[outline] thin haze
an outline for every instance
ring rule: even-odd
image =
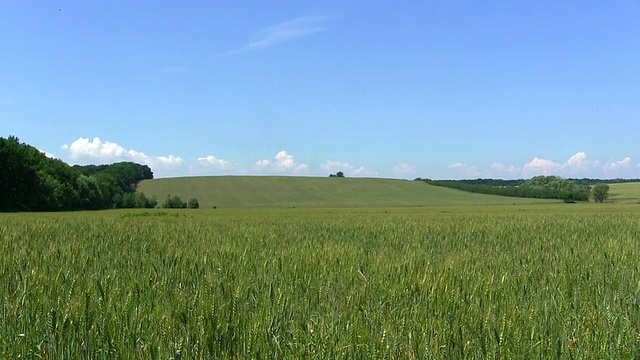
[[[276,2],[63,1],[59,2],[0,2],[0,136],[13,136],[73,165],[132,161],[150,165],[157,177],[236,174],[326,176],[341,171],[347,176],[411,178],[526,178],[538,175],[605,178],[640,178],[640,155],[637,138],[640,131],[640,71],[640,5],[639,1],[489,2],[466,1],[398,2],[329,1],[316,3]]]

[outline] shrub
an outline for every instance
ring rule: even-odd
[[[198,209],[199,207],[199,203],[197,199],[195,198],[191,198],[188,203],[188,208],[193,209]]]
[[[172,196],[169,195],[163,204],[162,208],[185,208],[187,207],[187,203],[183,202],[180,197],[176,195],[172,197]]]

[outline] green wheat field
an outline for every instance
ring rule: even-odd
[[[292,359],[451,359],[614,358],[631,359],[640,357],[640,205],[628,203],[600,204],[533,204],[479,205],[469,206],[262,209],[126,210],[68,213],[0,214],[0,354],[7,359],[210,359]]]

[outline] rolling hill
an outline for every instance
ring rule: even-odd
[[[483,205],[527,204],[540,203],[553,203],[559,201],[506,197],[469,193],[463,191],[429,185],[423,182],[392,179],[371,178],[303,177],[277,176],[210,176],[208,177],[189,177],[146,180],[140,182],[137,191],[143,192],[148,196],[156,196],[160,206],[168,195],[178,195],[185,201],[193,197],[197,198],[201,208],[291,208],[380,207]]]
[[[617,183],[609,184],[610,188],[608,201],[618,203],[633,203],[635,204],[640,203],[640,182],[629,182],[627,183]]]

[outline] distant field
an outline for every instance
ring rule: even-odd
[[[367,178],[338,178],[263,176],[216,176],[214,177],[192,177],[145,180],[140,183],[138,190],[149,196],[155,195],[160,203],[169,195],[178,195],[185,201],[192,197],[198,198],[201,208],[290,208],[295,207],[308,208],[373,207],[488,205],[551,203],[558,201],[504,197],[470,193],[442,187],[431,186],[423,182],[389,179]]]
[[[640,203],[640,183],[635,182],[633,183],[626,183],[610,184],[609,201],[624,203]]]

